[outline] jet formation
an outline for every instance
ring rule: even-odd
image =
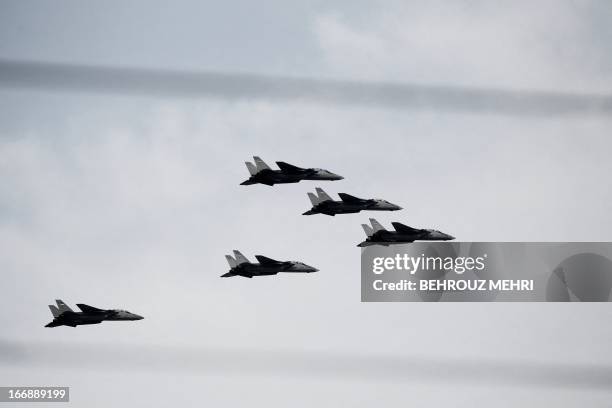
[[[311,168],[302,168],[283,162],[276,162],[280,170],[272,170],[259,156],[253,156],[254,163],[245,162],[251,177],[240,185],[264,184],[270,186],[277,184],[297,183],[303,180],[341,180],[344,178],[325,169]],[[363,199],[344,193],[339,193],[340,201],[335,201],[318,186],[315,193],[307,193],[313,207],[302,215],[323,214],[334,216],[338,214],[358,213],[365,210],[378,211],[393,211],[402,210],[400,206],[381,199]],[[104,321],[124,321],[143,320],[142,316],[124,310],[114,309],[101,309],[84,304],[76,304],[80,311],[76,313],[61,300],[56,300],[57,306],[49,305],[54,320],[44,327],[73,326],[98,324]],[[242,276],[247,277],[275,275],[281,272],[288,273],[317,273],[318,269],[301,262],[293,261],[279,261],[260,255],[255,256],[258,262],[250,262],[240,251],[234,250],[232,255],[225,255],[231,269],[220,277]],[[433,229],[416,229],[397,222],[393,222],[394,231],[387,230],[374,219],[370,218],[371,225],[362,224],[367,236],[366,240],[357,246],[362,247],[373,245],[388,245],[413,242],[417,240],[438,241],[454,240],[452,236]]]
[[[264,184],[270,186],[277,184],[297,183],[303,180],[341,180],[344,178],[325,169],[313,168],[302,168],[280,161],[276,163],[280,170],[272,170],[259,156],[253,156],[254,163],[249,162],[245,162],[247,168],[251,175],[249,179],[241,183],[241,185]]]
[[[374,245],[379,245],[388,246],[393,244],[410,243],[418,240],[425,241],[446,241],[456,239],[452,236],[433,229],[416,229],[398,222],[391,222],[395,231],[386,230],[377,220],[369,218],[371,225],[361,224],[367,236],[367,240],[357,245],[363,247]]]
[[[341,200],[337,201],[333,200],[323,189],[316,187],[316,194],[312,193],[307,194],[313,206],[309,211],[302,214],[304,215],[323,214],[331,216],[338,214],[357,213],[364,210],[375,211],[396,211],[403,208],[386,200],[378,199],[363,199],[344,193],[338,193]]]
[[[124,321],[143,320],[142,316],[123,310],[115,309],[109,310],[101,309],[84,304],[76,304],[82,312],[75,312],[61,300],[56,300],[57,306],[53,305],[48,305],[54,318],[52,322],[48,323],[45,327],[69,326],[74,327],[81,325],[98,324],[104,321]]]
[[[234,257],[227,255],[225,256],[230,266],[230,271],[220,276],[227,277],[240,276],[250,278],[257,276],[275,275],[280,272],[293,273],[309,273],[316,272],[319,270],[302,262],[292,261],[279,261],[260,255],[256,255],[257,263],[250,262],[243,254],[236,250],[233,251]]]

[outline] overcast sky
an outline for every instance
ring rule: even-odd
[[[403,207],[404,211],[376,214],[377,220],[439,229],[465,241],[612,241],[609,185],[612,120],[609,115],[504,116],[491,113],[389,109],[285,101],[190,99],[80,94],[0,88],[0,269],[4,278],[0,300],[0,385],[71,385],[72,406],[279,406],[474,406],[608,406],[610,394],[587,368],[600,365],[609,378],[612,311],[607,304],[363,304],[359,302],[361,226],[368,213],[333,217],[300,215],[310,207],[306,193],[321,185],[332,197],[339,192],[386,199]],[[367,2],[363,1],[251,2],[234,0],[225,2],[47,1],[0,1],[0,58],[57,62],[230,72],[492,88],[609,94],[612,90],[612,3],[605,1],[498,1]],[[303,166],[326,168],[345,177],[343,181],[274,186],[239,186],[249,175],[243,163],[253,155]],[[228,268],[223,255],[237,248],[252,260],[255,254],[302,261],[321,269],[317,274],[280,276],[256,279],[219,279]],[[113,322],[76,328],[43,328],[52,318],[46,305],[55,299],[107,308],[125,308],[146,318],[137,322]],[[555,383],[520,379],[530,369],[506,365],[519,361]],[[563,372],[585,372],[587,387],[555,377]],[[378,355],[386,355],[406,377],[388,376]]]

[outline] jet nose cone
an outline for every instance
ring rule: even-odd
[[[134,321],[135,320],[143,320],[144,318],[145,317],[135,314],[133,314]]]
[[[320,270],[316,268],[305,264],[304,271],[309,273],[313,272],[317,272]]]
[[[324,175],[323,173],[324,179],[335,181],[338,180],[343,180],[344,178],[343,176],[330,172],[326,172]]]

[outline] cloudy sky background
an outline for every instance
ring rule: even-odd
[[[0,302],[0,385],[71,385],[72,406],[234,406],[247,403],[254,406],[385,406],[411,403],[424,406],[473,406],[475,401],[495,407],[523,405],[606,406],[610,392],[600,385],[612,366],[610,308],[605,304],[360,304],[359,249],[366,214],[332,217],[299,215],[310,207],[305,193],[320,185],[333,196],[338,192],[387,199],[404,207],[402,212],[375,215],[384,225],[396,220],[413,226],[438,228],[465,241],[611,241],[609,184],[612,118],[605,114],[542,116],[345,106],[292,101],[189,99],[0,89],[0,266],[5,281]],[[153,2],[4,1],[0,3],[0,59],[245,73],[609,95],[612,88],[612,5],[605,1],[541,1],[531,2],[301,2]],[[243,163],[254,154],[299,165],[327,168],[346,177],[343,181],[279,186],[238,186],[249,175]],[[46,305],[56,298],[103,307],[121,307],[145,316],[144,321],[52,330],[43,327],[51,317]],[[256,254],[302,261],[322,269],[318,274],[254,279],[219,279],[227,269],[223,255],[238,248],[250,259]],[[520,376],[534,370],[533,382]]]

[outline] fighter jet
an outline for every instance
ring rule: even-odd
[[[49,327],[66,326],[75,327],[79,325],[98,324],[104,321],[142,320],[143,317],[124,310],[117,310],[119,309],[109,310],[100,309],[84,304],[76,304],[82,312],[75,312],[61,300],[56,300],[57,306],[48,305],[54,318],[52,322],[48,323],[45,327]]]
[[[327,170],[316,168],[302,168],[283,162],[275,162],[281,170],[272,170],[259,156],[253,156],[255,164],[249,162],[245,162],[247,168],[251,175],[249,179],[241,183],[241,185],[264,184],[270,186],[276,184],[297,183],[303,180],[341,180],[344,178]]]
[[[401,210],[402,208],[385,200],[379,199],[361,199],[345,193],[339,193],[340,201],[335,201],[326,193],[322,189],[317,187],[316,194],[312,193],[307,193],[313,206],[311,210],[307,211],[302,215],[323,214],[334,216],[337,214],[357,213],[363,210],[380,211],[392,211]]]
[[[295,273],[306,273],[317,272],[318,269],[300,262],[294,261],[279,261],[260,255],[255,256],[259,263],[252,263],[243,255],[238,250],[233,251],[234,257],[227,255],[225,256],[230,266],[230,271],[220,277],[227,277],[240,276],[248,278],[255,276],[275,275],[280,272]]]
[[[371,227],[366,224],[361,224],[368,238],[357,246],[364,247],[374,245],[379,245],[388,246],[393,244],[410,243],[417,240],[430,241],[446,241],[456,239],[452,236],[433,229],[416,229],[397,222],[392,223],[395,231],[386,230],[377,220],[370,218]]]

